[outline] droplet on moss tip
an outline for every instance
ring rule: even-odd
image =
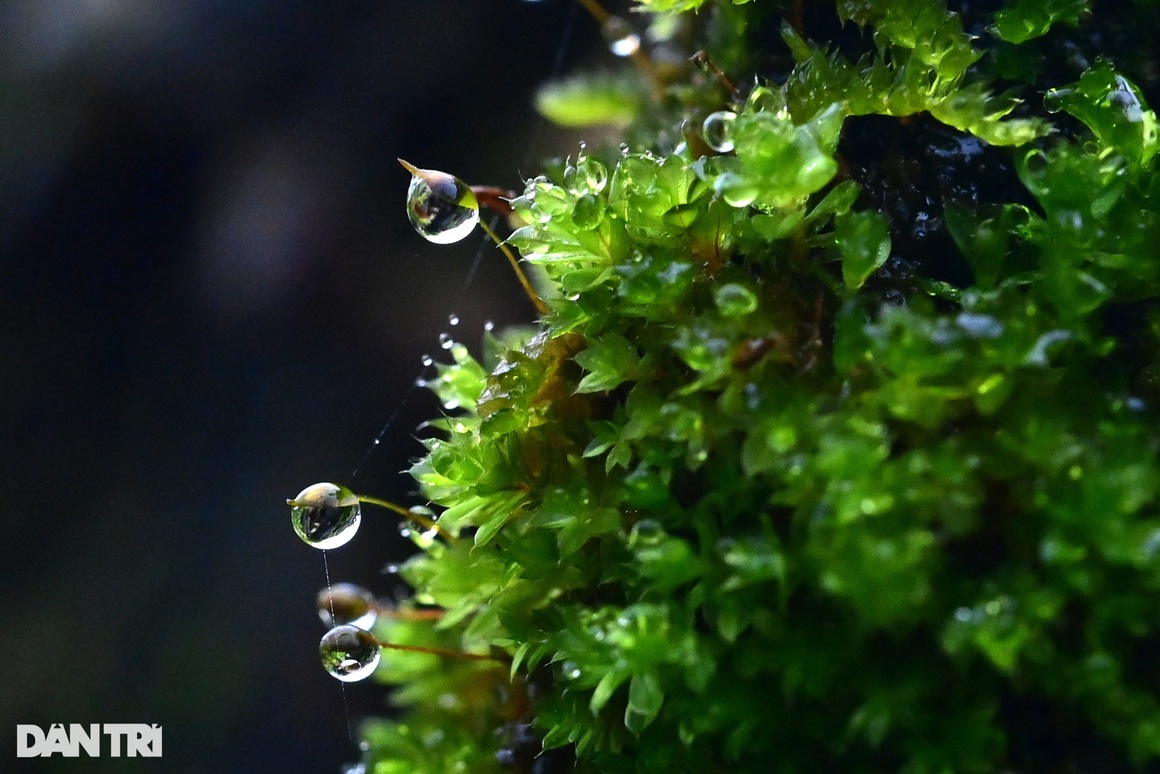
[[[313,547],[324,550],[340,547],[350,541],[356,533],[361,522],[361,510],[358,497],[350,489],[330,483],[318,483],[304,489],[294,498],[286,501],[291,507],[291,519],[294,530],[302,540]]]
[[[379,607],[376,599],[370,591],[358,585],[349,583],[339,583],[319,592],[317,596],[318,613],[323,623],[330,628],[341,625],[350,625],[368,631],[372,628],[377,620]]]
[[[319,647],[320,658],[326,671],[339,680],[345,682],[352,682],[364,679],[371,675],[379,663],[381,656],[380,644],[369,632],[352,625],[340,625],[331,629],[322,637]]]
[[[712,113],[706,117],[702,125],[702,134],[705,141],[712,149],[720,153],[727,153],[735,148],[731,130],[736,114],[731,111],[722,110]]]
[[[439,244],[448,244],[460,241],[468,235],[479,222],[479,205],[475,194],[467,184],[452,175],[434,170],[420,169],[399,158],[399,163],[412,174],[406,200],[408,217],[416,231],[427,240]]]

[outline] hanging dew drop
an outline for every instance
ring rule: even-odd
[[[331,675],[343,682],[352,682],[361,680],[370,676],[378,665],[381,655],[380,644],[370,633],[352,625],[340,625],[327,632],[320,641],[319,651],[323,666]]]
[[[458,315],[453,313],[449,315],[448,321],[450,326],[456,326],[460,324],[460,319]]]
[[[602,34],[610,50],[614,55],[622,57],[632,56],[640,50],[641,40],[639,36],[628,21],[622,17],[616,16],[609,16],[602,26]]]
[[[439,333],[439,343],[441,348],[445,350],[450,350],[454,345],[454,341],[447,332]]]
[[[469,235],[479,221],[479,207],[477,199],[470,186],[455,177],[439,171],[420,169],[400,159],[400,163],[413,175],[407,194],[407,212],[411,223],[419,234],[432,243],[445,244],[457,242]]]
[[[356,534],[361,521],[361,512],[358,497],[349,489],[330,483],[319,483],[306,488],[294,498],[286,501],[291,507],[292,526],[302,540],[313,547],[324,550],[340,547],[350,541]]]
[[[431,367],[434,363],[434,359],[429,355],[424,354],[421,359],[421,364],[425,367]]]
[[[711,148],[720,153],[726,153],[732,151],[735,146],[732,137],[732,125],[736,118],[736,114],[730,111],[717,111],[706,117],[702,125],[702,134],[705,141]]]
[[[370,591],[356,584],[340,583],[319,592],[317,596],[318,613],[323,623],[329,628],[340,625],[350,625],[368,631],[374,626],[378,616],[378,602]]]

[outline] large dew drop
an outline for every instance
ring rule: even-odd
[[[340,625],[327,632],[321,640],[319,650],[322,663],[327,672],[343,682],[352,682],[361,680],[370,676],[377,666],[381,655],[380,645],[374,637],[366,631],[351,625]]]
[[[354,537],[361,522],[361,511],[357,495],[348,489],[331,483],[319,483],[306,488],[294,498],[286,501],[291,507],[292,526],[302,540],[315,548],[326,550],[344,545]]]
[[[702,132],[705,142],[717,152],[726,153],[733,150],[735,146],[732,138],[731,127],[737,115],[731,111],[718,111],[707,116],[702,125]]]
[[[348,583],[338,583],[327,589],[320,591],[317,596],[318,613],[322,621],[328,628],[340,625],[350,625],[368,631],[372,628],[377,620],[379,608],[378,602],[371,592],[360,586]]]
[[[470,186],[452,175],[433,170],[420,169],[399,158],[400,163],[413,175],[407,194],[407,212],[411,223],[418,233],[429,241],[440,244],[454,243],[467,237],[479,222],[479,203]]]

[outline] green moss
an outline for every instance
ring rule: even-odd
[[[590,151],[551,166],[512,205],[525,224],[509,240],[539,272],[551,311],[485,369],[458,345],[431,385],[453,413],[411,472],[455,542],[426,538],[400,571],[420,602],[447,610],[440,622],[382,621],[376,633],[393,642],[495,653],[501,665],[386,652],[379,672],[403,713],[364,724],[368,771],[881,772],[1128,770],[1160,762],[1160,531],[1157,409],[1160,273],[1156,117],[1116,56],[1139,63],[1141,51],[1099,51],[1110,29],[1146,48],[1155,7],[1013,2],[994,15],[950,13],[936,0],[842,2],[809,10],[804,32],[779,22],[784,2],[640,2],[642,12],[689,12],[712,61],[755,69],[726,73],[745,93],[697,69],[666,76],[661,99],[639,115],[629,151]],[[729,152],[712,151],[697,128],[714,110],[730,111]],[[608,120],[600,100],[588,115],[573,103],[565,123]],[[644,85],[617,105],[647,104]]]

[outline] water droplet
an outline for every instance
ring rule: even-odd
[[[572,661],[565,661],[561,666],[561,675],[568,680],[574,680],[579,679],[582,675],[582,671],[578,665]]]
[[[367,678],[372,674],[380,659],[381,649],[377,640],[368,632],[351,625],[340,625],[327,632],[320,641],[319,651],[323,666],[331,675],[344,682],[353,682]]]
[[[421,359],[421,364],[425,367],[430,367],[434,364],[434,360],[430,355],[424,354]]]
[[[735,173],[726,173],[719,176],[714,183],[714,190],[725,202],[731,206],[739,208],[747,207],[756,199],[759,192],[757,186]]]
[[[339,625],[350,625],[369,631],[375,624],[378,614],[378,602],[369,590],[355,584],[347,583],[338,583],[327,589],[320,591],[317,596],[318,613],[323,623],[329,628]]]
[[[1061,111],[1067,98],[1074,94],[1073,90],[1065,88],[1055,88],[1046,92],[1043,98],[1044,108],[1050,113],[1057,113]]]
[[[459,408],[460,404],[458,400],[453,399],[449,399],[443,403],[443,408],[447,410],[454,410]]]
[[[629,546],[633,548],[641,546],[651,546],[659,544],[666,536],[665,530],[656,520],[644,519],[634,524],[629,537]]]
[[[450,350],[455,343],[448,333],[444,332],[439,334],[439,343],[441,348],[445,350]]]
[[[495,328],[495,324],[492,320],[487,320],[484,324],[484,332],[492,332]]]
[[[764,86],[755,86],[746,100],[747,111],[756,112],[770,112],[779,114],[786,110],[785,99],[780,90]]]
[[[758,306],[758,298],[749,288],[737,283],[727,283],[718,287],[714,294],[715,302],[722,315],[726,317],[737,317],[746,315],[755,311]]]
[[[600,198],[592,194],[585,194],[577,199],[572,212],[572,219],[575,226],[583,230],[591,230],[599,225],[604,215],[604,205]]]
[[[429,241],[440,244],[448,244],[462,240],[474,229],[479,220],[479,206],[475,195],[467,184],[457,178],[439,171],[420,169],[399,160],[413,174],[407,196],[407,211],[410,221],[417,232]]]
[[[628,143],[621,143],[619,147],[620,152],[622,156],[628,156],[630,151],[630,147]]]
[[[366,774],[366,766],[362,763],[357,763],[355,764],[348,764],[343,767],[342,774]],[[359,748],[364,751],[369,750],[369,744],[365,742],[360,742]],[[363,745],[367,745],[364,749]]]
[[[320,483],[308,487],[287,503],[291,506],[291,516],[293,528],[300,538],[313,547],[324,550],[340,547],[350,541],[356,533],[361,521],[361,510],[357,496],[349,489],[330,483]]]
[[[706,143],[715,150],[721,153],[725,153],[733,150],[735,146],[732,137],[732,125],[736,118],[736,114],[730,111],[717,111],[706,117],[702,125],[702,134]]]
[[[450,326],[456,326],[460,323],[460,319],[458,315],[453,313],[449,315],[448,321]]]
[[[575,184],[591,193],[598,193],[606,187],[608,179],[608,172],[604,164],[597,160],[585,157],[581,157],[577,162],[575,176]]]
[[[410,538],[414,532],[418,531],[418,525],[413,521],[409,520],[405,520],[398,523],[398,531],[401,536],[405,538]]]
[[[389,563],[382,568],[382,574],[393,575],[399,573],[399,565],[395,563]]]
[[[624,57],[631,56],[639,51],[641,43],[641,39],[627,20],[618,16],[609,16],[602,26],[602,34],[612,53],[617,56]]]

